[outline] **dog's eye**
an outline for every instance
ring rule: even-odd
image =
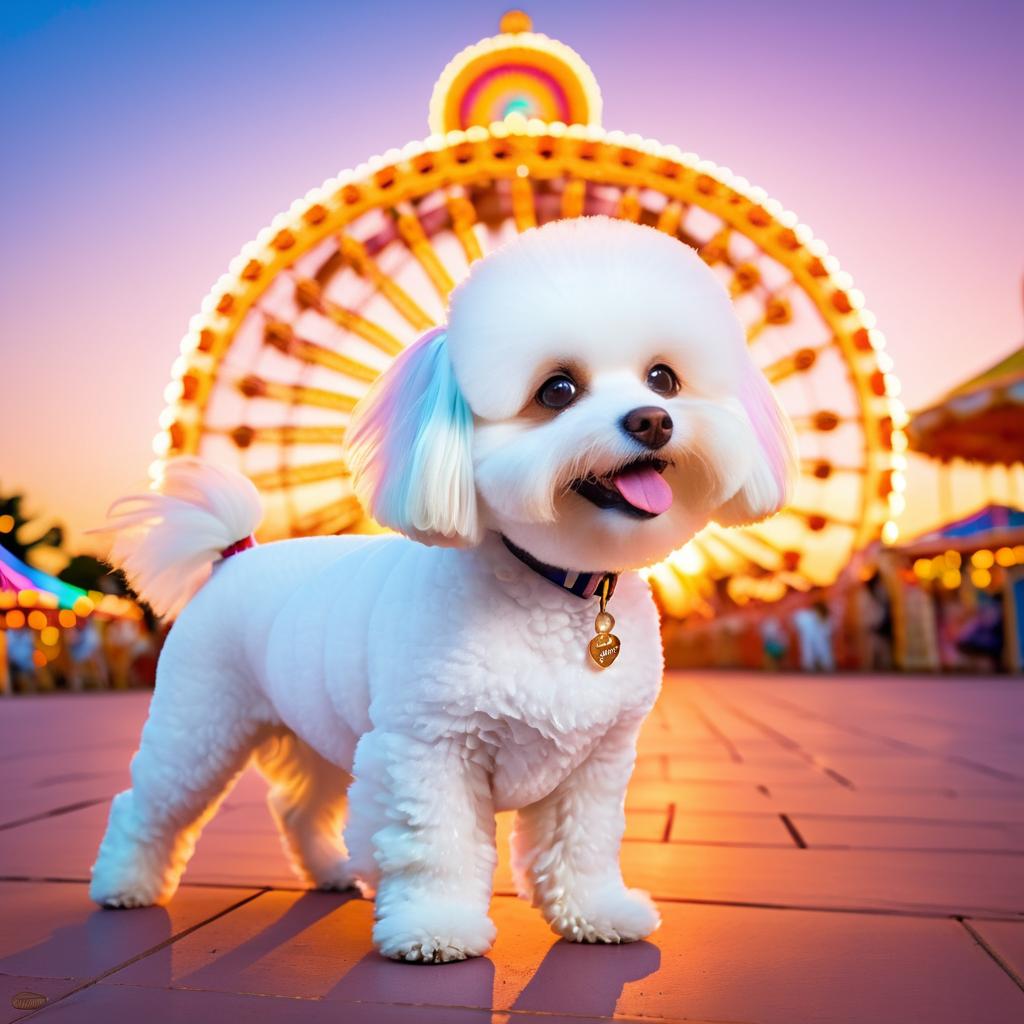
[[[536,399],[539,404],[548,408],[559,410],[568,406],[575,398],[577,394],[577,386],[573,379],[565,374],[559,374],[550,378],[541,386],[536,395]]]
[[[665,396],[673,396],[679,391],[680,387],[679,381],[672,369],[662,363],[651,368],[647,375],[646,382],[648,387],[657,394]]]

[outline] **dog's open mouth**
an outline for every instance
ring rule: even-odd
[[[662,459],[645,457],[634,461],[605,476],[589,475],[571,482],[570,488],[601,509],[613,509],[642,518],[653,518],[669,510],[673,500],[672,490],[662,475],[669,463]]]

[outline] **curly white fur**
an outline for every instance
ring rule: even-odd
[[[193,459],[171,463],[157,492],[115,508],[114,553],[156,608],[174,611],[210,576],[181,612],[162,654],[150,715],[131,766],[132,788],[116,797],[93,874],[91,896],[106,906],[140,906],[171,898],[203,825],[250,759],[271,783],[270,804],[296,871],[310,884],[333,888],[356,883],[376,900],[374,940],[384,956],[439,963],[485,953],[496,934],[488,913],[495,862],[494,812],[515,808],[514,863],[520,888],[560,936],[580,942],[640,940],[658,926],[658,914],[648,896],[625,886],[618,859],[637,733],[660,688],[662,662],[657,612],[641,578],[625,572],[611,603],[622,652],[611,668],[599,670],[586,654],[597,607],[549,583],[514,557],[499,538],[502,533],[540,559],[578,570],[626,570],[663,557],[713,517],[739,522],[770,514],[785,501],[794,453],[784,418],[746,352],[743,335],[723,289],[692,251],[646,227],[593,218],[531,231],[477,266],[454,296],[448,326],[416,345],[356,411],[350,432],[357,491],[375,517],[426,544],[396,536],[311,538],[265,545],[217,562],[219,551],[250,533],[260,516],[251,483]],[[662,454],[673,508],[646,519],[594,505],[566,486],[575,474],[606,474],[638,454],[638,442],[623,432],[623,414],[656,400],[671,415],[676,427]],[[567,366],[581,379],[580,398],[561,413],[539,408],[531,397],[547,376]],[[678,395],[654,397],[644,381],[652,363],[670,363],[684,384]],[[351,775],[344,845],[338,833],[343,799]]]

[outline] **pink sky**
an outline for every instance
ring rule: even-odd
[[[290,202],[340,169],[426,133],[426,108],[434,78],[457,49],[495,31],[504,4],[459,2],[433,4],[63,3],[41,0],[3,9],[0,72],[7,103],[2,199],[8,240],[3,287],[1,489],[26,489],[35,507],[78,531],[99,521],[109,500],[143,483],[171,362],[191,314],[241,245]],[[604,124],[677,144],[742,174],[797,212],[829,245],[862,290],[887,336],[909,407],[919,407],[1020,344],[1024,157],[1020,127],[1024,6],[1010,3],[862,2],[701,5],[572,1],[530,5],[536,28],[573,45],[594,69],[605,98]],[[934,512],[933,486],[915,476],[909,496],[913,522]]]

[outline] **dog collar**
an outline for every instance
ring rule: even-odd
[[[620,639],[611,633],[615,620],[606,608],[608,601],[613,594],[618,577],[618,573],[602,572],[584,573],[561,569],[543,562],[517,546],[502,534],[502,541],[511,554],[533,571],[548,581],[579,598],[587,599],[599,596],[600,603],[594,626],[596,635],[591,639],[588,648],[592,660],[600,668],[607,668],[617,657],[621,647]]]
[[[580,572],[563,569],[544,563],[516,545],[502,534],[501,539],[508,550],[519,560],[534,572],[573,595],[582,599],[589,599],[598,594],[604,580],[608,580],[607,600],[613,594],[618,577],[618,573],[602,572]]]

